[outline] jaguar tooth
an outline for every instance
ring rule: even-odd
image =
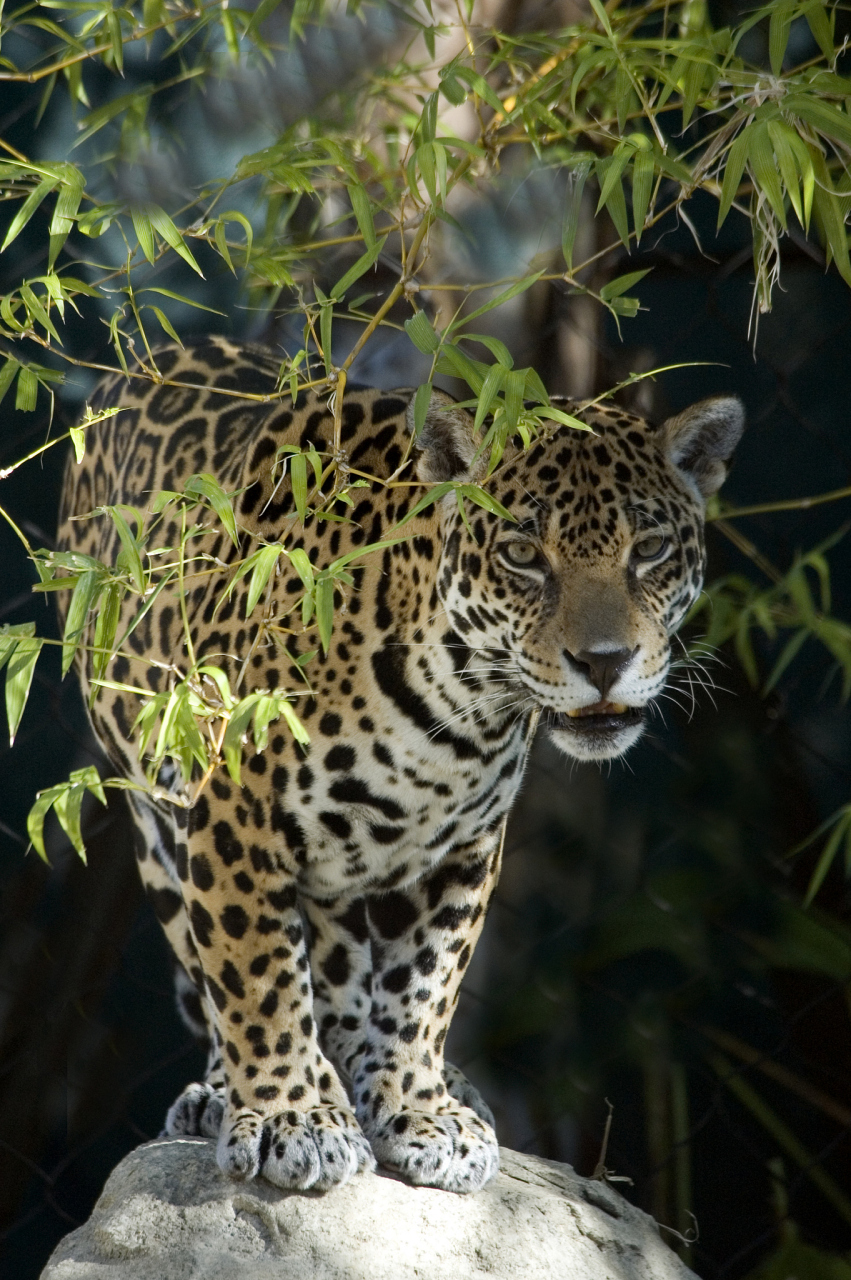
[[[624,714],[627,710],[627,706],[624,704],[610,704],[611,709],[611,713],[618,714]]]

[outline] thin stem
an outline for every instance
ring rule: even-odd
[[[725,510],[717,516],[707,516],[707,522],[713,521],[718,522],[748,516],[790,510],[805,510],[815,506],[851,497],[851,485],[846,487],[813,496],[752,505],[744,507]]]

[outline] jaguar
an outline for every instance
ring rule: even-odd
[[[263,1176],[282,1188],[326,1190],[379,1163],[412,1183],[472,1193],[496,1175],[499,1159],[492,1114],[475,1087],[443,1055],[461,984],[497,882],[504,828],[540,718],[564,755],[579,761],[613,760],[635,744],[672,665],[671,639],[703,586],[705,500],[719,489],[744,422],[735,397],[709,398],[656,425],[613,405],[569,408],[590,430],[552,423],[527,449],[511,443],[492,475],[471,413],[435,389],[420,424],[414,391],[347,388],[340,404],[311,389],[291,401],[279,393],[280,358],[271,351],[211,337],[156,352],[157,377],[108,376],[90,406],[121,411],[88,428],[84,459],[68,461],[57,545],[115,565],[123,547],[109,505],[148,510],[159,491],[183,492],[191,476],[212,475],[234,502],[238,548],[206,505],[197,507],[193,556],[206,554],[205,566],[147,598],[143,614],[128,596],[119,627],[130,630],[105,682],[93,684],[81,658],[79,670],[94,729],[115,770],[140,785],[130,793],[141,879],[176,956],[181,1011],[210,1046],[206,1079],[189,1084],[167,1113],[165,1133],[215,1138],[219,1167],[236,1180]],[[309,741],[301,744],[276,721],[262,750],[247,743],[240,785],[220,767],[191,792],[176,768],[150,787],[133,726],[147,694],[165,689],[206,663],[219,666],[239,693],[291,690]],[[350,585],[340,583],[328,652],[292,613],[305,583],[283,555],[264,595],[246,618],[248,582],[235,568],[254,546],[283,541],[320,569],[342,555],[385,542],[350,565]],[[344,519],[300,518],[282,445],[334,459],[340,474],[360,480]],[[481,485],[496,502],[460,507],[451,486],[429,507],[418,500],[442,481]],[[180,541],[179,518],[166,509],[158,524],[160,553]],[[92,647],[96,618],[91,614],[82,637]]]

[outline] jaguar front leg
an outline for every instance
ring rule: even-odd
[[[350,1087],[354,1067],[368,1046],[367,1031],[372,1004],[373,962],[365,896],[344,895],[333,899],[321,900],[302,899],[302,909],[309,925],[309,945],[315,1015],[322,1049],[332,1061],[345,1084]],[[475,1087],[458,1067],[444,1060],[443,1078],[447,1093],[493,1127],[493,1113]]]
[[[348,1180],[357,1171],[375,1164],[335,1070],[317,1043],[306,941],[298,903],[296,869],[266,847],[250,841],[229,801],[232,788],[220,784],[219,795],[193,809],[185,841],[177,838],[175,859],[192,934],[204,977],[213,1049],[221,1054],[226,1080],[217,1150],[218,1165],[233,1178],[251,1178],[260,1173],[279,1186],[295,1189],[323,1189]]]
[[[473,844],[454,851],[433,871],[412,886],[368,898],[368,912],[373,970],[372,999],[364,1046],[352,1073],[356,1112],[378,1161],[413,1182],[460,1192],[477,1191],[498,1172],[498,1146],[492,1126],[449,1094],[444,1077],[443,1048],[463,975],[479,936],[499,871],[502,827]]]

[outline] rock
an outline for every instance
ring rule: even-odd
[[[502,1172],[481,1193],[465,1196],[405,1184],[384,1173],[367,1173],[328,1193],[286,1193],[262,1181],[240,1184],[228,1180],[217,1168],[213,1143],[202,1139],[174,1138],[149,1142],[126,1157],[112,1173],[89,1221],[59,1242],[40,1280],[265,1280],[461,1280],[483,1276],[520,1280],[682,1280],[694,1276],[660,1238],[654,1220],[627,1202],[609,1186],[577,1176],[569,1166],[502,1149]]]

